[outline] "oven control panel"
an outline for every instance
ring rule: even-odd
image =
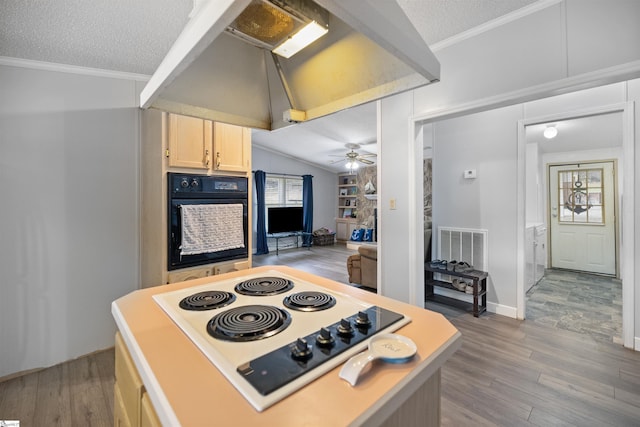
[[[322,365],[326,368],[331,369],[346,359],[336,357],[362,343],[377,333],[402,320],[404,315],[376,306],[372,306],[347,318],[342,319],[334,324],[323,327],[319,330],[304,337],[300,337],[295,341],[238,367],[237,371],[262,395],[267,395],[300,377],[304,374]]]
[[[246,177],[234,177],[220,176],[200,175],[176,173],[168,173],[170,195],[181,195],[193,193],[209,193],[214,194],[243,193],[247,193],[248,187],[248,181]]]

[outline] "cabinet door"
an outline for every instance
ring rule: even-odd
[[[114,385],[114,427],[129,427],[131,426],[124,403],[122,397],[117,380]]]
[[[159,420],[152,404],[147,393],[144,393],[142,397],[141,412],[141,418],[140,427],[161,427],[161,424]]]
[[[169,114],[168,132],[169,160],[169,167],[181,167],[201,169],[208,169],[211,161],[212,135],[212,122],[207,120],[173,114]]]
[[[214,125],[214,135],[213,140],[214,152],[213,169],[223,171],[246,172],[250,170],[251,138],[250,129],[242,127],[216,122]]]
[[[128,423],[133,426],[139,426],[140,404],[143,391],[143,384],[140,378],[133,361],[127,350],[123,340],[119,332],[117,331],[115,341],[115,381],[114,392],[116,396],[114,403],[114,412],[115,418],[119,418],[121,423],[125,425]]]
[[[337,221],[336,224],[336,239],[339,240],[348,240],[349,235],[348,232],[347,222],[345,221]]]

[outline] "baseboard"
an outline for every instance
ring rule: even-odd
[[[640,351],[640,337],[635,337],[634,340],[634,346],[633,350],[638,351]]]
[[[517,312],[516,307],[513,307],[499,304],[490,302],[487,302],[487,311],[490,312],[508,317],[513,318],[517,318]]]

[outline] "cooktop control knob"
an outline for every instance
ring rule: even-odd
[[[190,185],[193,188],[197,188],[199,185],[199,183],[197,179],[195,178],[193,178]]]
[[[344,336],[351,336],[355,333],[354,332],[353,328],[349,320],[343,318],[337,328],[338,334]]]
[[[184,177],[181,181],[180,185],[182,188],[186,188],[189,187],[189,183],[187,179],[185,178]]]
[[[291,349],[292,357],[298,360],[306,360],[312,357],[312,346],[308,344],[304,338],[298,338],[295,344]]]
[[[356,325],[361,328],[367,328],[371,326],[371,321],[369,318],[368,314],[365,312],[359,311],[355,320]]]
[[[334,345],[334,338],[332,335],[330,330],[324,327],[320,329],[320,333],[316,338],[316,342],[318,346],[323,347],[330,347]]]

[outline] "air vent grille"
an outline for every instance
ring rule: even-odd
[[[488,231],[479,229],[468,229],[445,227],[438,227],[438,258],[448,260],[464,261],[474,266],[476,270],[488,271]]]

